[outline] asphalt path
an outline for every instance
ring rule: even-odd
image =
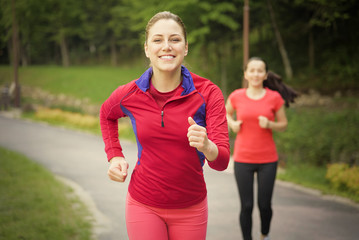
[[[65,182],[71,185],[90,208],[96,221],[94,230],[98,240],[127,240],[124,211],[125,207],[125,200],[129,179],[124,183],[113,182],[108,179],[107,174],[108,165],[104,151],[104,145],[100,136],[69,130],[62,128],[6,117],[0,113],[0,146],[10,149],[23,154],[44,166]],[[359,209],[357,205],[339,198],[328,196],[321,196],[318,192],[302,188],[295,185],[277,181],[274,192],[273,203],[273,217],[270,235],[272,240],[354,240],[359,239]],[[211,169],[206,165],[204,171],[208,190],[209,212],[209,219],[207,235],[207,240],[229,240],[242,239],[238,221],[238,217],[240,206],[238,195],[231,164],[225,172],[218,172]],[[129,141],[121,140],[126,158],[130,165],[130,174],[137,159],[137,146]],[[259,239],[259,220],[258,209],[256,206],[253,213],[253,239]]]

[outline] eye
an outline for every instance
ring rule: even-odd
[[[179,38],[174,38],[170,40],[173,42],[180,42],[182,40]]]
[[[161,41],[161,39],[156,38],[152,40],[154,41],[152,42],[156,43],[160,43]]]

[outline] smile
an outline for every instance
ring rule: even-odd
[[[165,55],[167,56],[160,56],[161,59],[172,59],[176,57],[167,55]]]

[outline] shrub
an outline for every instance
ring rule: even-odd
[[[35,118],[39,120],[58,122],[61,122],[66,123],[70,125],[82,128],[97,128],[99,124],[99,122],[98,117],[95,117],[90,115],[86,115],[78,113],[75,113],[63,111],[59,109],[39,108],[36,112],[35,114]]]
[[[354,194],[359,195],[359,167],[355,166],[351,167],[347,164],[341,163],[335,163],[337,164],[332,164],[328,165],[327,173],[326,175],[326,179],[328,179],[333,187],[338,190],[348,190],[348,191],[353,193]]]

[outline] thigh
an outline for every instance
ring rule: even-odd
[[[191,240],[205,240],[206,238],[207,227],[208,219],[208,207],[207,198],[200,203],[190,207],[182,209],[169,209],[167,215],[166,220],[168,227],[169,236],[169,240],[184,240],[182,239]]]
[[[130,240],[168,240],[168,236],[167,227],[165,222],[161,216],[152,208],[138,202],[131,198],[129,193],[126,200],[126,222],[127,232]]]
[[[250,164],[244,163],[235,162],[234,164],[235,172],[235,176],[239,193],[242,204],[246,203],[248,204],[253,201],[253,190],[254,174],[256,170],[254,164]]]
[[[277,162],[273,162],[273,163],[262,164],[259,168],[258,173],[257,180],[258,178],[258,198],[259,202],[262,199],[267,202],[270,202],[272,197],[276,176],[277,168]]]

